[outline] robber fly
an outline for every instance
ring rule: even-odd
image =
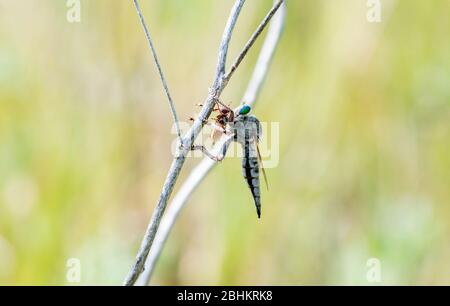
[[[262,166],[262,161],[258,145],[258,143],[262,135],[261,125],[258,119],[253,115],[249,115],[251,107],[245,103],[235,110],[232,109],[218,100],[216,100],[216,108],[213,110],[219,113],[214,119],[213,130],[213,136],[218,133],[227,135],[228,137],[222,147],[218,156],[214,156],[203,145],[196,145],[191,148],[194,150],[200,150],[208,157],[215,161],[223,161],[227,150],[232,141],[236,142],[241,144],[243,149],[242,168],[243,175],[249,187],[253,197],[258,217],[261,217],[260,170],[261,169],[268,189],[267,179],[265,172]]]

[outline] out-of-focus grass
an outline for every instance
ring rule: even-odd
[[[280,122],[280,162],[277,168],[267,170],[271,186],[270,192],[263,192],[263,219],[257,222],[249,190],[241,177],[240,162],[234,158],[222,162],[195,193],[170,238],[157,269],[154,283],[166,284],[366,284],[367,260],[373,257],[380,259],[383,284],[449,284],[450,182],[450,55],[448,1],[383,1],[382,23],[367,23],[365,1],[350,0],[340,1],[290,1],[285,33],[254,113],[262,120]],[[171,161],[170,148],[174,135],[170,133],[171,117],[131,1],[82,1],[82,23],[67,23],[65,1],[24,1],[0,0],[0,284],[66,284],[67,259],[80,258],[83,284],[119,284],[131,264]],[[196,112],[195,104],[203,101],[214,72],[217,47],[231,1],[155,1],[142,3],[181,118],[186,119]],[[270,6],[271,1],[249,1],[242,14],[230,50],[232,59]],[[224,94],[224,101],[239,102],[258,52],[253,49]],[[191,159],[182,174],[182,179],[198,159]]]

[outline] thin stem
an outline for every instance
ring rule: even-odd
[[[160,77],[163,86],[166,94],[171,111],[172,115],[176,128],[177,135],[180,141],[181,146],[182,144],[182,138],[181,131],[177,114],[174,103],[171,96],[168,86],[157,55],[156,50],[153,44],[148,27],[146,23],[138,2],[138,0],[134,0],[134,5],[138,14],[140,20],[146,36],[150,49]]]
[[[141,285],[145,285],[149,283],[160,255],[171,231],[175,224],[180,213],[187,203],[188,199],[217,163],[206,156],[191,172],[173,199],[164,217],[161,222],[160,228],[155,238],[153,247],[151,249],[145,264],[145,269],[139,283]],[[274,17],[269,29],[258,58],[255,68],[244,95],[243,100],[251,104],[255,103],[263,84],[271,62],[283,30],[286,8],[284,3],[280,8],[278,12]],[[218,155],[221,149],[226,141],[229,141],[225,135],[216,145],[212,151],[212,154]]]
[[[263,44],[253,72],[242,100],[243,101],[252,106],[257,99],[266,78],[270,64],[282,34],[286,17],[286,5],[284,2],[274,17],[268,29],[268,32]]]
[[[179,149],[171,165],[157,204],[152,215],[135,261],[125,280],[124,284],[128,286],[134,285],[139,276],[142,272],[147,257],[158,229],[168,201],[188,153],[200,131],[212,112],[216,99],[219,99],[222,92],[226,85],[223,79],[223,74],[229,42],[238,17],[245,0],[236,0],[229,17],[224,32],[220,46],[219,55],[214,83],[198,116],[182,141],[182,145]]]
[[[278,0],[262,21],[250,38],[238,56],[235,60],[229,72],[224,77],[227,82],[234,73],[244,58],[259,36],[263,31],[274,15],[282,4],[283,4],[284,0]]]
[[[224,31],[219,52],[218,64],[217,67],[216,76],[218,76],[218,81],[224,75],[227,56],[228,50],[228,46],[230,42],[231,38],[231,31],[233,30],[238,18],[239,14],[231,14],[229,18],[225,27],[225,31]],[[236,1],[232,11],[240,12],[246,0],[242,1]]]

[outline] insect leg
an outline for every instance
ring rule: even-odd
[[[213,160],[217,162],[222,160],[217,156],[215,156],[208,151],[205,146],[201,145],[193,145],[191,148],[191,150],[199,150],[208,157]]]
[[[219,151],[219,153],[216,157],[214,154],[210,153],[208,149],[205,146],[201,145],[194,145],[190,148],[193,150],[199,150],[208,157],[213,160],[217,162],[219,162],[223,160],[224,159],[229,146],[233,140],[233,136],[228,136],[228,137],[222,146]]]
[[[216,105],[219,105],[226,109],[227,111],[232,112],[234,111],[228,106],[222,102],[218,99],[216,97],[215,101]]]

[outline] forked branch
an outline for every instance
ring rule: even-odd
[[[188,199],[217,163],[213,161],[208,157],[205,157],[190,173],[188,177],[172,200],[163,219],[145,264],[145,268],[139,281],[139,285],[145,285],[149,284],[158,260],[170,233],[175,224],[178,217],[183,208],[187,205]],[[281,36],[284,24],[286,8],[284,2],[273,19],[263,44],[254,70],[242,100],[250,104],[255,103],[268,72],[269,67]],[[212,151],[212,155],[225,154],[220,151],[223,146],[229,139],[225,135],[216,145]]]
[[[134,285],[143,270],[148,254],[152,246],[168,201],[180,172],[184,164],[186,157],[200,132],[204,123],[209,117],[214,107],[215,101],[219,99],[222,92],[229,80],[225,76],[225,67],[229,44],[236,23],[241,10],[246,0],[236,0],[229,17],[223,34],[219,50],[218,60],[215,77],[213,84],[210,88],[209,93],[199,115],[195,120],[192,126],[185,136],[182,140],[181,145],[172,163],[170,168],[157,204],[152,215],[139,251],[133,265],[124,282],[125,285]],[[275,4],[276,9],[272,8],[274,13],[264,20],[267,20],[260,30],[258,34],[254,35],[256,39],[268,23],[276,11],[284,1],[280,0]],[[250,44],[242,57],[239,62],[235,62],[232,66],[238,66],[253,43]]]
[[[283,1],[277,1],[270,11],[268,13],[263,20],[259,25],[246,44],[243,49],[239,54],[235,61],[230,70],[225,76],[225,80],[228,81],[232,76],[248,52],[267,25],[277,11],[283,3]]]

